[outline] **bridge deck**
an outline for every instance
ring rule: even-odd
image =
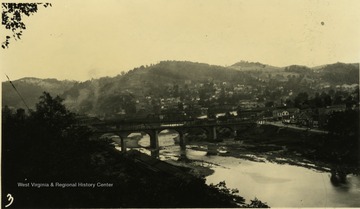
[[[178,129],[201,128],[207,127],[228,126],[247,126],[256,124],[256,121],[242,120],[235,120],[221,121],[217,120],[215,121],[175,121],[169,122],[163,121],[165,122],[145,123],[136,123],[109,121],[110,122],[105,121],[100,123],[90,124],[89,125],[95,128],[106,128],[108,131],[111,126],[113,131],[141,131],[159,129]]]

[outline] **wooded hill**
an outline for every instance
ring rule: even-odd
[[[101,113],[103,109],[110,105],[112,106],[119,102],[126,103],[129,98],[140,98],[149,97],[156,98],[169,96],[168,89],[177,85],[181,88],[185,86],[193,88],[198,84],[210,82],[217,83],[227,82],[232,85],[259,86],[267,86],[271,87],[284,85],[293,78],[301,78],[304,86],[303,81],[330,86],[332,88],[338,85],[359,83],[359,63],[353,64],[337,63],[311,68],[304,66],[293,65],[286,67],[275,67],[259,63],[243,62],[239,62],[231,66],[227,67],[184,61],[163,61],[154,65],[138,67],[120,75],[113,77],[104,77],[97,79],[88,80],[84,82],[68,81],[69,80],[61,81],[54,79],[24,78],[12,82],[24,98],[30,108],[34,108],[34,105],[43,91],[46,91],[53,95],[59,95],[65,99],[65,104],[72,110],[79,111],[85,113]],[[9,82],[2,82],[2,106],[6,105],[16,108],[26,108],[19,97]]]

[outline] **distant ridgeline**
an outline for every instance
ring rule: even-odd
[[[358,89],[359,79],[359,63],[353,64],[336,63],[312,68],[294,65],[286,67],[276,67],[259,63],[241,61],[231,66],[226,67],[183,61],[163,61],[158,64],[136,68],[120,75],[113,77],[104,77],[83,82],[69,81],[61,81],[54,79],[22,78],[13,82],[16,87],[30,108],[33,108],[43,91],[48,91],[52,96],[58,95],[65,99],[64,104],[73,111],[83,114],[89,114],[104,117],[130,115],[148,116],[152,114],[178,112],[182,110],[184,114],[197,116],[202,114],[204,108],[210,110],[220,106],[230,110],[236,109],[245,101],[253,102],[255,107],[262,107],[271,102],[272,106],[281,106],[287,101],[294,100],[299,93],[306,92],[310,98],[318,94],[325,93],[330,95],[334,102],[337,93],[342,96],[341,101],[345,100]],[[25,106],[9,82],[2,82],[2,104],[14,109],[25,108]]]

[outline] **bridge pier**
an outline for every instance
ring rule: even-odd
[[[229,121],[207,121],[203,122],[199,120],[194,122],[180,121],[173,121],[165,122],[167,121],[153,122],[126,122],[122,121],[118,122],[108,122],[106,121],[102,122],[98,122],[94,124],[90,124],[93,128],[97,129],[96,133],[117,133],[120,138],[120,142],[116,140],[121,146],[122,152],[126,152],[126,145],[125,140],[129,133],[136,132],[144,132],[150,135],[150,144],[151,156],[158,158],[159,156],[159,148],[158,133],[165,129],[173,129],[178,131],[180,139],[181,157],[186,157],[186,141],[184,135],[187,129],[199,128],[205,130],[207,133],[207,137],[209,141],[216,142],[218,137],[216,128],[219,127],[229,128],[231,131],[233,136],[236,137],[243,129],[241,128],[247,128],[255,125],[254,121],[241,121],[235,120]],[[213,152],[215,147],[210,147],[210,153]]]
[[[121,152],[125,153],[126,151],[126,145],[123,137],[120,137],[121,143]]]
[[[150,142],[151,156],[157,158],[159,158],[159,146],[158,135],[158,131],[156,130],[152,130],[148,133],[150,136]]]
[[[216,141],[217,139],[217,137],[216,126],[211,126],[213,127],[209,127],[208,130],[209,136],[208,134],[208,139],[211,141]]]
[[[183,132],[178,130],[177,130],[179,134],[179,138],[180,150],[180,160],[185,160],[187,159],[186,154],[186,140]]]
[[[121,152],[125,153],[126,151],[126,146],[125,139],[128,135],[128,133],[126,133],[120,132],[119,134],[118,132],[119,139],[120,137],[121,145]]]
[[[237,127],[235,125],[231,127],[232,132],[232,136],[235,137],[237,137]]]

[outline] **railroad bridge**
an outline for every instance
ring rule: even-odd
[[[124,140],[129,134],[138,132],[142,132],[147,133],[150,137],[150,146],[151,154],[154,158],[159,156],[159,143],[158,136],[161,131],[166,130],[173,130],[179,133],[179,142],[180,148],[182,153],[185,153],[187,143],[184,135],[191,129],[203,129],[206,133],[209,141],[217,141],[217,127],[227,128],[231,131],[233,136],[236,137],[237,133],[240,129],[247,128],[256,125],[256,122],[251,120],[242,120],[237,118],[233,119],[224,121],[218,120],[196,120],[186,121],[182,120],[174,121],[141,122],[121,121],[104,121],[96,123],[89,124],[92,128],[94,133],[97,134],[113,133],[115,135],[119,136],[121,141],[121,148],[122,152],[126,152],[126,146]]]

